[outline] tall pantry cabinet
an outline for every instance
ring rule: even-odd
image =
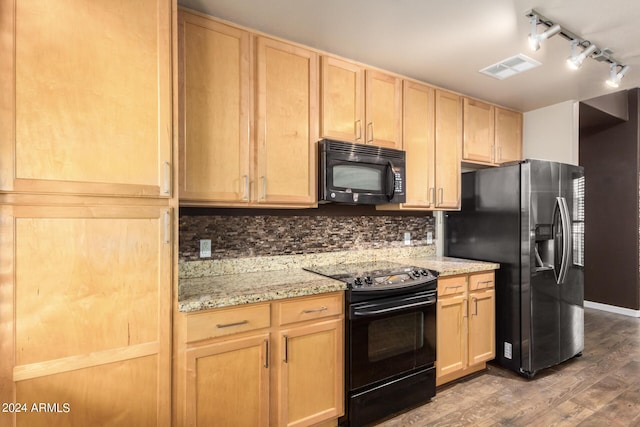
[[[171,302],[174,207],[172,143],[172,33],[177,5],[170,0],[155,0],[94,2],[89,0],[33,1],[0,0],[0,134],[0,355],[0,402],[10,404],[0,415],[0,425],[34,426],[43,425],[166,425],[170,424]]]

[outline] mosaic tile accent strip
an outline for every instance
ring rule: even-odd
[[[359,215],[355,216],[303,215],[280,216],[276,215],[181,215],[179,228],[179,261],[199,261],[199,239],[212,239],[212,260],[268,256],[293,255],[386,248],[404,247],[404,232],[411,232],[411,246],[427,246],[427,233],[431,232],[435,240],[435,219],[431,216]]]

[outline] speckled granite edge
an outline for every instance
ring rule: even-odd
[[[280,270],[276,271],[183,279],[180,286],[178,308],[182,312],[192,312],[207,309],[238,305],[266,301],[325,293],[345,290],[346,286],[343,282],[327,278],[299,269],[293,270]]]
[[[366,250],[333,252],[317,254],[270,256],[217,260],[207,260],[183,262],[179,262],[179,279],[235,274],[283,270],[300,269],[307,266],[311,266],[359,262],[363,261],[392,260],[404,258],[421,258],[435,256],[435,245],[427,246],[412,246],[397,248],[371,249]]]

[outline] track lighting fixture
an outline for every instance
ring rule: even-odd
[[[537,32],[538,17],[534,15],[530,20],[531,24],[531,32],[528,39],[529,45],[532,51],[537,51],[540,47],[541,41],[545,40],[560,32],[562,27],[558,24],[556,24],[551,26],[545,31],[539,34]]]
[[[606,83],[609,87],[618,88],[621,80],[628,71],[629,71],[630,67],[628,66],[622,66],[621,70],[618,73],[617,70],[618,64],[614,63],[610,65],[610,76]]]
[[[610,64],[610,74],[609,78],[606,82],[608,86],[615,88],[619,87],[621,80],[631,67],[622,64],[612,56],[613,52],[608,49],[598,49],[595,44],[579,36],[540,14],[534,10],[530,10],[525,14],[530,20],[531,31],[528,38],[529,44],[532,50],[537,51],[540,47],[540,42],[553,36],[559,34],[565,39],[571,41],[571,55],[567,60],[567,65],[573,69],[577,69],[581,67],[585,59],[589,57],[599,62],[606,62]],[[538,35],[537,31],[538,25],[544,25],[547,29]],[[578,53],[579,47],[583,50]]]
[[[579,55],[577,52],[577,48],[579,44],[578,40],[573,40],[571,44],[572,48],[571,56],[567,60],[567,64],[570,68],[575,70],[579,69],[582,65],[585,59],[594,53],[598,48],[593,44],[591,44],[584,49]]]

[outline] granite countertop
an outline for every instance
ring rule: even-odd
[[[406,258],[397,261],[399,262],[437,271],[439,273],[439,277],[478,272],[499,269],[500,265],[496,263],[447,257],[431,256],[433,257],[415,258]]]
[[[178,307],[180,312],[188,312],[265,301],[346,290],[346,284],[340,281],[328,278],[299,269],[282,270],[222,275],[180,279],[180,289]]]
[[[295,297],[347,290],[345,283],[303,270],[297,267],[279,270],[180,278],[178,307],[180,312],[193,312],[201,310]],[[500,264],[485,262],[445,257],[429,256],[418,256],[414,257],[390,258],[390,262],[397,262],[438,271],[440,276],[463,274],[498,269]]]

